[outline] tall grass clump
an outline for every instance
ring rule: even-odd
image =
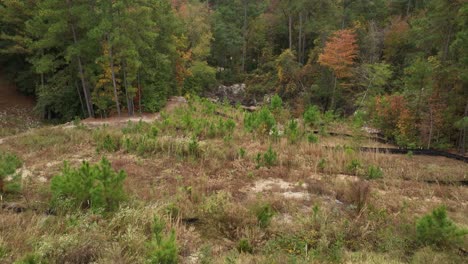
[[[107,159],[103,158],[98,164],[92,165],[85,161],[79,168],[71,168],[68,163],[65,163],[62,173],[56,176],[51,180],[52,206],[58,208],[63,205],[63,201],[67,201],[66,205],[76,208],[90,209],[95,212],[110,211],[116,210],[121,202],[124,201],[126,196],[123,187],[123,183],[127,175],[123,170],[117,172],[113,170],[110,163]]]

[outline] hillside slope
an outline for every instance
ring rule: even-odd
[[[23,163],[15,173],[21,176],[20,187],[3,194],[0,212],[0,262],[9,263],[30,258],[51,263],[143,263],[175,254],[178,263],[395,263],[439,261],[447,263],[466,263],[467,236],[452,241],[454,234],[448,234],[442,246],[421,235],[421,228],[417,229],[419,219],[442,205],[446,207],[450,221],[460,228],[468,226],[468,188],[455,183],[468,177],[468,164],[447,158],[360,152],[357,146],[379,146],[379,142],[371,142],[362,131],[353,128],[341,120],[326,123],[318,136],[312,133],[317,127],[292,118],[288,110],[264,108],[254,114],[226,105],[218,105],[203,99],[196,99],[167,109],[153,122],[134,122],[93,126],[82,124],[35,129],[4,141],[0,146],[0,152],[15,154]],[[79,167],[84,160],[96,165],[105,156],[115,170],[123,170],[127,174],[123,188],[127,197],[115,211],[93,211],[89,200],[77,207],[70,203],[71,195],[54,204],[50,181],[62,171],[65,159],[73,169]],[[350,130],[357,137],[349,138],[329,136],[326,131]],[[13,183],[16,177],[6,177],[5,184]],[[175,242],[171,240],[171,230],[175,231]]]

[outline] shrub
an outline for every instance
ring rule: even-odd
[[[312,105],[307,108],[303,115],[305,125],[315,126],[319,124],[320,120],[320,111],[317,106],[313,105]]]
[[[244,119],[244,125],[247,130],[247,131],[251,132],[255,131],[260,134],[265,134],[269,133],[272,128],[276,125],[276,121],[273,115],[268,108],[262,108],[259,112],[251,113],[247,113]]]
[[[3,193],[8,186],[5,186],[4,182],[4,178],[7,176],[14,174],[16,170],[17,169],[22,166],[22,162],[21,161],[16,155],[2,152],[0,152],[0,193]]]
[[[228,134],[231,135],[233,134],[236,124],[232,119],[228,119],[224,124],[224,125],[226,129]]]
[[[113,152],[119,150],[120,146],[119,138],[117,137],[112,136],[108,134],[106,135],[105,135],[103,139],[97,139],[97,145],[96,149],[98,153],[102,151]]]
[[[126,173],[122,170],[117,172],[112,169],[111,165],[107,159],[103,158],[99,164],[91,165],[85,161],[80,168],[76,169],[71,168],[66,161],[61,174],[54,177],[51,182],[52,200],[52,204],[55,208],[59,205],[61,200],[66,200],[70,202],[73,207],[88,208],[94,211],[111,211],[117,209],[119,205],[125,198],[125,194],[123,188],[123,183],[126,177]]]
[[[383,172],[381,168],[373,165],[372,165],[368,167],[367,176],[368,179],[378,179],[383,177]]]
[[[165,222],[161,219],[155,216],[152,228],[152,239],[150,243],[150,250],[148,258],[148,263],[154,264],[158,264],[162,263],[167,264],[173,264],[178,263],[178,250],[175,235],[175,231],[172,229],[169,235],[164,233],[165,227]]]
[[[271,145],[266,152],[265,152],[263,156],[263,160],[267,166],[267,167],[274,166],[276,164],[277,160],[277,154],[274,150],[273,152]]]
[[[298,122],[295,120],[290,120],[288,123],[287,130],[287,134],[289,142],[293,144],[296,143],[299,137],[299,133]]]
[[[362,166],[360,161],[356,159],[353,159],[347,166],[347,170],[348,172],[353,174],[357,174],[358,171]]]
[[[277,153],[273,150],[271,146],[270,146],[266,152],[262,154],[260,153],[257,154],[256,160],[257,164],[257,168],[264,166],[269,167],[276,165],[277,161]]]
[[[406,155],[407,157],[411,159],[411,157],[412,159],[414,155],[413,151],[408,151]]]
[[[18,168],[22,166],[22,162],[21,161],[17,156],[13,154],[0,152],[0,177],[8,176],[9,175],[13,174],[16,170]]]
[[[189,141],[188,148],[189,150],[189,154],[194,156],[195,157],[199,157],[201,150],[200,152],[200,147],[198,141],[199,140],[195,137],[191,137],[193,138]]]
[[[243,238],[238,242],[237,249],[240,253],[253,253],[253,248],[250,243],[247,239]]]
[[[314,133],[310,133],[307,137],[308,142],[311,143],[317,143],[318,141],[318,135],[317,137]]]
[[[241,147],[239,150],[239,157],[240,159],[244,158],[246,154],[246,150],[245,149]]]
[[[327,163],[325,159],[323,158],[321,158],[318,163],[317,166],[320,171],[324,171],[325,167],[326,167],[326,163]]]
[[[463,241],[463,237],[468,234],[468,230],[457,227],[453,222],[447,215],[446,207],[442,206],[433,210],[431,214],[426,215],[417,221],[416,225],[417,239],[419,243],[425,246],[434,246],[439,248],[443,248],[455,246],[460,245]]]
[[[283,102],[281,98],[278,94],[276,94],[271,98],[270,107],[273,110],[280,110],[282,108]]]
[[[258,222],[261,228],[265,228],[270,224],[271,220],[274,215],[274,211],[272,207],[268,204],[264,204],[266,205],[262,205],[257,208],[256,208],[255,212],[257,219]]]

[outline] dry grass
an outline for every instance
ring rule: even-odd
[[[365,153],[349,149],[331,149],[321,146],[333,141],[342,145],[353,146],[352,139],[320,138],[319,144],[309,143],[304,139],[292,145],[283,137],[278,143],[266,136],[254,135],[245,131],[242,124],[243,112],[232,108],[216,106],[216,111],[232,118],[237,124],[231,137],[221,136],[210,137],[202,131],[195,154],[189,146],[194,130],[184,126],[183,116],[189,114],[195,123],[203,119],[213,123],[226,118],[218,114],[208,113],[204,103],[196,102],[180,109],[172,109],[171,115],[162,114],[161,120],[125,135],[119,127],[108,127],[97,130],[53,127],[38,129],[11,138],[0,144],[0,150],[16,153],[31,172],[31,176],[23,180],[23,189],[20,195],[4,196],[2,203],[27,205],[27,212],[18,214],[0,208],[0,252],[6,251],[0,259],[6,263],[16,260],[30,252],[56,263],[86,263],[92,261],[99,263],[143,263],[146,255],[152,221],[155,214],[165,216],[168,228],[176,229],[180,260],[184,263],[196,263],[208,258],[215,263],[288,263],[294,259],[299,263],[343,262],[354,263],[395,263],[439,257],[439,253],[425,251],[412,256],[411,232],[404,228],[412,225],[415,219],[443,203],[447,206],[452,219],[462,225],[468,226],[468,188],[461,186],[427,183],[428,180],[451,181],[467,179],[468,164],[443,158]],[[72,165],[78,165],[83,160],[97,162],[103,156],[108,156],[115,169],[124,169],[128,175],[124,186],[131,199],[117,213],[103,216],[82,212],[66,215],[47,215],[50,179],[60,171],[63,160],[69,160]],[[159,131],[153,145],[147,145],[145,151],[130,151],[121,147],[114,152],[96,151],[98,141],[107,135],[117,138],[129,137],[133,140],[149,133],[154,125]],[[278,155],[277,166],[258,168],[255,159],[258,153],[264,153],[270,146]],[[259,204],[268,204],[275,212],[270,224],[264,228],[259,225],[255,212]],[[253,190],[257,183],[268,180],[280,180],[287,185],[286,189],[277,186],[257,192]],[[367,168],[372,165],[382,169],[383,177],[375,180],[367,180]],[[239,253],[236,248],[241,239],[248,240],[253,249],[253,254]],[[360,165],[351,170],[350,163],[357,160]],[[339,131],[350,132],[342,124]],[[239,154],[241,147],[245,152],[243,156]]]

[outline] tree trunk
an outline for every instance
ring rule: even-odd
[[[242,72],[245,72],[245,66],[247,47],[247,0],[245,0],[243,1],[244,5],[244,13],[243,32],[243,43],[242,60]]]
[[[109,36],[107,38],[109,45],[109,52],[110,64],[111,72],[113,87],[114,97],[116,106],[118,113],[119,118],[121,115],[119,100],[118,95],[116,81],[114,68],[114,64],[112,52],[112,47],[110,43]]]
[[[137,77],[138,94],[138,99],[139,111],[140,117],[142,114],[142,104],[141,102],[142,92],[140,80],[140,73],[138,70]]]
[[[408,0],[406,12],[406,16],[408,17],[409,15],[411,3],[411,0]]]
[[[87,108],[89,117],[94,117],[94,113],[93,106],[90,94],[89,88],[87,87],[84,75],[84,72],[82,64],[81,57],[78,55],[77,57],[79,73],[83,91],[85,98]],[[72,31],[74,43],[76,45],[78,41],[77,40],[77,36],[75,28],[73,21],[71,21],[71,25],[70,26]],[[67,0],[67,3],[70,10],[71,8],[71,1]]]
[[[442,58],[442,63],[443,63],[447,60],[449,49],[451,37],[452,37],[453,25],[450,25],[449,30],[448,29],[446,40],[444,44]]]
[[[431,145],[432,138],[433,132],[433,111],[431,106],[429,111],[430,117],[430,122],[429,135],[427,149],[430,149]]]
[[[288,16],[288,22],[289,38],[289,49],[292,50],[292,16],[290,13]]]
[[[307,34],[304,29],[302,43],[302,59],[301,63],[304,64],[305,64],[306,50],[306,38]],[[306,23],[308,20],[308,16],[306,16]]]
[[[343,9],[342,18],[342,22],[341,29],[344,29],[345,28],[346,16],[346,0],[343,0]]]
[[[78,85],[77,86],[76,81],[74,84],[78,94],[79,98],[82,111],[83,115],[87,114],[86,113],[84,105],[80,91]]]
[[[460,155],[465,155],[466,147],[466,134],[467,127],[465,126],[463,120],[462,123],[463,126],[460,132],[459,141],[459,152],[462,154]],[[464,114],[463,118],[467,118],[468,116],[468,101],[467,101],[464,112]]]
[[[334,78],[334,83],[332,93],[330,107],[333,112],[335,108],[335,98],[337,83],[337,78],[335,74],[333,74]]]
[[[302,63],[302,55],[303,57],[302,50],[302,33],[303,21],[302,12],[300,12],[299,15],[299,28],[298,45],[298,62]]]
[[[133,116],[133,101],[130,99],[128,91],[128,87],[126,75],[126,70],[125,63],[123,63],[123,73],[124,83],[125,93],[127,104],[128,115],[131,116]]]

